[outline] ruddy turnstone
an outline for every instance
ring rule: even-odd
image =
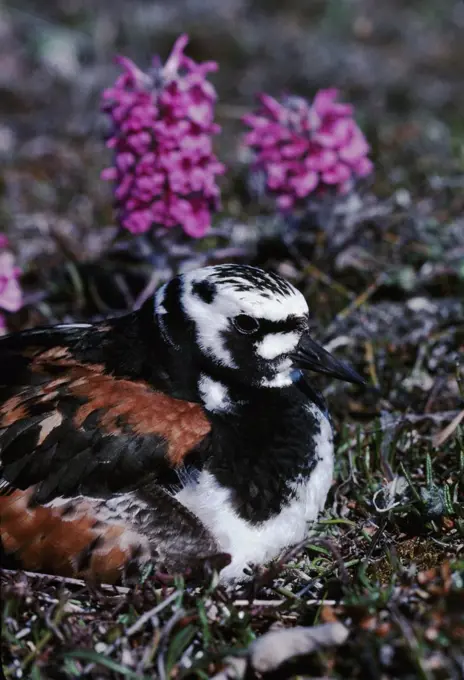
[[[23,567],[114,582],[132,566],[139,567],[150,560],[174,572],[218,553],[230,555],[230,562],[221,570],[222,581],[242,580],[249,564],[263,564],[303,538],[325,503],[333,472],[333,437],[325,403],[310,381],[307,370],[356,383],[364,382],[357,373],[316,344],[309,334],[309,310],[304,296],[282,277],[247,265],[223,264],[180,274],[161,287],[138,311],[96,324],[71,324],[30,330],[0,338],[0,533],[4,553],[12,553]]]

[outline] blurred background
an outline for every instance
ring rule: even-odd
[[[317,677],[462,679],[463,508],[464,434],[459,424],[464,412],[464,6],[463,0],[44,0],[4,0],[0,8],[0,234],[6,234],[22,274],[23,307],[6,317],[10,331],[41,324],[102,318],[134,308],[180,265],[236,260],[278,270],[304,292],[313,315],[315,337],[365,375],[367,388],[321,380],[338,431],[336,479],[319,532],[332,540],[349,572],[346,612],[321,606],[320,597],[338,597],[347,580],[325,548],[307,552],[287,569],[272,597],[289,597],[286,605],[261,613],[232,614],[202,638],[203,623],[193,624],[197,642],[229,654],[229,640],[242,647],[284,614],[285,624],[346,620],[352,632],[348,644],[315,671]],[[215,138],[216,153],[229,169],[221,181],[223,207],[206,239],[193,240],[180,233],[163,251],[156,235],[143,241],[117,228],[110,183],[101,181],[99,173],[113,161],[104,141],[109,128],[99,109],[102,90],[112,85],[120,71],[113,63],[114,55],[124,55],[146,70],[157,53],[164,63],[177,37],[184,32],[191,37],[185,53],[197,61],[217,61],[220,69],[209,77],[217,89],[216,118],[223,132]],[[256,95],[263,91],[276,97],[288,93],[312,99],[319,88],[339,87],[341,101],[354,104],[356,119],[370,145],[375,172],[327,210],[287,224],[269,202],[260,203],[250,190],[241,140],[245,129],[240,117],[256,108]],[[23,659],[24,671],[10,658],[9,677],[25,677],[36,651],[48,677],[83,677],[83,666],[66,659],[67,676],[60,673],[55,632],[34,647],[24,633],[24,583],[11,585],[6,603],[10,629],[11,655]],[[98,639],[113,640],[115,616],[108,605],[104,620],[97,611],[78,626],[64,628],[64,648],[92,647]],[[194,662],[175,640],[168,656],[181,673]],[[148,631],[133,656],[141,655],[147,644],[149,667],[158,638]],[[134,669],[135,663],[125,647],[121,662]],[[124,626],[142,605],[135,599]],[[44,616],[38,604],[30,621]],[[29,602],[52,602],[37,599],[35,586]],[[88,607],[85,593],[77,612]]]
[[[240,190],[240,135],[245,131],[239,117],[256,106],[255,94],[263,91],[276,96],[288,92],[311,98],[319,87],[340,87],[342,100],[355,104],[356,117],[372,146],[376,170],[372,187],[377,198],[390,197],[399,189],[399,201],[407,208],[412,198],[426,201],[439,194],[432,207],[421,204],[427,218],[447,219],[439,210],[460,212],[463,206],[462,189],[464,82],[464,3],[460,0],[391,0],[384,4],[372,0],[221,0],[46,0],[4,0],[0,10],[0,156],[2,163],[0,191],[0,219],[14,241],[21,234],[20,265],[54,265],[59,248],[77,249],[78,260],[96,256],[112,237],[110,229],[96,231],[90,228],[114,224],[110,186],[98,178],[111,156],[103,144],[104,124],[98,107],[102,89],[113,83],[118,71],[112,62],[115,53],[127,56],[146,69],[155,53],[165,60],[177,35],[186,31],[191,38],[187,53],[195,59],[218,61],[220,70],[211,76],[218,93],[217,119],[224,130],[216,141],[218,155],[229,167],[228,179],[223,182],[225,213],[247,222],[247,216],[257,212]],[[55,241],[61,233],[61,246]]]
[[[197,60],[217,60],[220,69],[210,77],[218,92],[216,113],[223,132],[215,138],[217,154],[229,169],[222,181],[223,212],[216,216],[211,238],[195,248],[227,260],[239,252],[245,261],[277,268],[299,285],[314,305],[318,323],[324,328],[365,290],[372,305],[354,325],[335,329],[396,341],[416,329],[415,341],[431,332],[431,319],[443,314],[449,324],[463,313],[457,298],[464,295],[464,116],[464,1],[392,0],[385,4],[374,0],[253,0],[5,0],[0,11],[0,216],[23,272],[24,308],[9,318],[10,328],[106,315],[132,307],[146,288],[153,269],[128,232],[119,244],[110,184],[100,180],[100,171],[112,161],[103,141],[108,128],[99,109],[102,90],[112,84],[119,71],[112,61],[116,54],[126,55],[145,70],[156,53],[165,61],[177,36],[185,31],[190,37],[187,54]],[[329,224],[299,225],[300,242],[297,251],[286,246],[275,230],[275,211],[258,204],[247,191],[240,142],[245,129],[240,117],[256,107],[256,94],[263,91],[275,96],[290,92],[311,99],[319,88],[338,86],[341,100],[354,104],[356,118],[371,145],[375,171],[363,187],[357,205],[330,215]],[[436,307],[412,309],[410,300],[422,295],[440,302]]]

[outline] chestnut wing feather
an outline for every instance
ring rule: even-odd
[[[175,468],[183,464],[185,456],[202,442],[209,432],[210,426],[199,405],[175,399],[152,389],[147,383],[125,379],[106,374],[103,365],[81,363],[74,358],[68,347],[55,346],[47,349],[27,347],[18,351],[8,348],[2,351],[0,381],[0,493],[35,486],[34,502],[43,503],[57,497],[80,493],[92,496],[117,492],[135,485],[153,475],[161,485],[178,482]]]

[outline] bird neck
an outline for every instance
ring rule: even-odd
[[[235,510],[243,518],[254,523],[264,521],[279,513],[295,494],[295,485],[308,480],[320,457],[320,446],[331,445],[331,430],[324,413],[317,404],[296,386],[279,389],[263,389],[250,391],[233,413],[210,414],[212,426],[210,454],[206,467],[220,485],[230,489]]]
[[[175,398],[191,401],[199,401],[197,390],[197,381],[185,350],[179,350],[167,342],[153,312],[152,300],[148,300],[139,310],[119,317],[106,320],[93,325],[84,333],[69,333],[66,339],[68,345],[72,345],[74,354],[78,359],[86,362],[99,364],[104,356],[105,371],[117,377],[146,382],[155,389],[166,393]]]
[[[146,307],[134,313],[96,325],[84,335],[79,334],[75,354],[85,361],[100,363],[103,349],[106,371],[116,376],[145,381],[155,388],[179,399],[201,402],[211,425],[211,431],[204,447],[192,454],[191,463],[210,472],[221,486],[230,489],[235,510],[240,517],[254,523],[262,522],[278,514],[295,495],[295,484],[307,481],[319,460],[321,447],[330,445],[325,404],[321,396],[312,388],[303,375],[297,377],[294,384],[281,388],[265,388],[231,383],[227,372],[212,379],[205,372],[200,380],[186,349],[180,351],[167,342],[150,308]]]

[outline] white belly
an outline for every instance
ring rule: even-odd
[[[279,514],[258,525],[253,525],[236,514],[230,499],[231,493],[228,488],[220,486],[209,472],[203,470],[196,483],[188,483],[175,497],[193,512],[208,528],[217,540],[220,550],[231,554],[233,562],[221,572],[221,581],[237,580],[246,578],[244,571],[249,564],[263,564],[276,557],[285,549],[303,540],[307,535],[308,523],[316,519],[319,512],[323,509],[332,480],[333,470],[333,447],[331,426],[321,412],[321,432],[316,438],[316,454],[319,460],[309,478],[295,484],[296,496],[283,508]]]

